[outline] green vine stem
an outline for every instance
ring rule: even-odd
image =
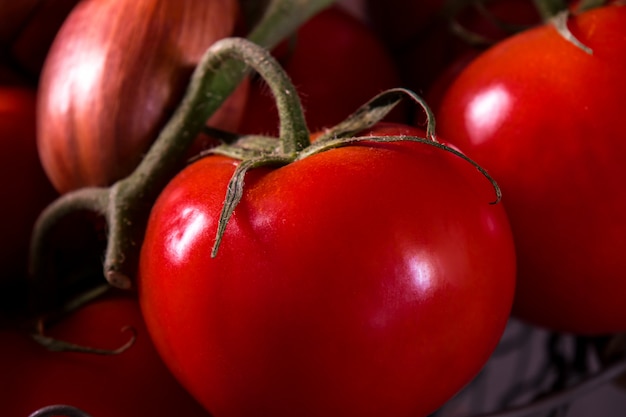
[[[394,88],[385,91],[372,98],[344,120],[330,129],[328,129],[316,140],[315,144],[322,144],[327,141],[356,135],[360,131],[373,126],[376,123],[380,121],[403,99],[408,99],[420,106],[426,117],[426,134],[427,138],[433,141],[437,141],[435,136],[436,124],[434,114],[424,99],[413,91],[403,88]],[[301,157],[311,150],[302,151]]]
[[[275,96],[278,110],[281,115],[280,124],[280,155],[292,155],[308,145],[309,136],[297,92],[278,63],[267,50],[250,41],[239,38],[229,38],[217,42],[208,50],[192,78],[189,91],[181,105],[181,110],[174,115],[173,122],[168,125],[149,153],[133,174],[113,185],[110,191],[113,204],[109,206],[107,213],[110,236],[104,262],[105,276],[112,285],[127,288],[131,283],[129,271],[134,271],[137,265],[131,265],[132,269],[124,268],[128,262],[128,253],[137,253],[145,228],[144,223],[152,203],[166,184],[162,176],[163,166],[169,166],[183,159],[186,150],[190,143],[201,130],[207,117],[204,113],[206,105],[202,98],[214,92],[210,82],[221,73],[214,71],[224,65],[228,66],[233,62],[242,63],[258,72],[267,82]],[[132,222],[143,221],[138,227],[129,227],[129,217]],[[263,161],[256,161],[255,166],[259,166]],[[164,157],[168,157],[171,161],[163,161]],[[136,232],[129,235],[129,230]],[[194,132],[190,136],[187,132]]]
[[[211,257],[216,257],[227,225],[236,207],[243,197],[245,175],[250,169],[268,165],[283,166],[328,150],[364,141],[384,143],[406,141],[417,142],[436,147],[458,156],[471,164],[491,182],[497,198],[490,204],[497,204],[501,199],[501,191],[495,180],[478,164],[457,150],[437,141],[435,134],[435,119],[431,110],[424,100],[412,91],[397,87],[381,93],[362,106],[344,121],[323,133],[315,142],[306,147],[297,149],[294,153],[286,153],[281,150],[288,146],[274,147],[257,146],[252,149],[248,146],[250,139],[262,145],[267,142],[258,137],[243,137],[237,142],[231,145],[223,145],[209,151],[209,153],[225,155],[237,159],[241,159],[227,185],[226,194],[220,215]],[[427,120],[426,137],[400,136],[355,136],[360,132],[372,126],[383,119],[402,99],[407,97],[420,105],[426,114]],[[281,117],[289,117],[289,113],[282,113]],[[280,141],[284,142],[287,138],[281,136]],[[248,152],[240,151],[243,146]]]
[[[36,283],[43,278],[39,267],[45,248],[45,238],[51,227],[60,218],[78,210],[87,209],[104,215],[108,226],[108,241],[104,264],[104,276],[111,285],[121,288],[131,288],[138,261],[138,254],[142,242],[148,216],[152,205],[165,185],[183,166],[187,150],[210,116],[246,76],[248,65],[263,66],[267,56],[241,59],[241,40],[220,42],[209,49],[193,74],[187,91],[177,110],[161,132],[141,163],[131,175],[107,188],[88,188],[69,193],[61,197],[43,212],[36,224],[31,246],[30,268]],[[331,4],[332,0],[274,0],[269,3],[265,13],[256,27],[248,36],[249,40],[265,48],[271,48],[291,34],[304,22],[319,11]],[[294,146],[300,146],[299,141],[305,134],[301,131],[294,131]],[[286,132],[289,126],[282,126]]]

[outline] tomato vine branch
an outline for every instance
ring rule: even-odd
[[[326,130],[314,143],[320,143],[329,140],[352,136],[359,132],[372,126],[383,119],[402,99],[408,98],[419,105],[426,115],[426,137],[436,142],[435,132],[436,126],[434,114],[424,99],[413,91],[403,88],[393,88],[382,92],[371,99],[366,103],[360,107],[343,121],[331,128]],[[300,160],[307,154],[304,150],[300,156]]]
[[[214,79],[221,77],[225,68],[228,75],[243,74],[242,70],[233,73],[233,65],[243,63],[245,70],[251,67],[271,79],[275,75],[265,74],[278,65],[267,50],[249,41],[239,38],[228,38],[217,42],[206,52],[193,74],[188,91],[179,108],[142,162],[130,176],[114,184],[110,190],[112,204],[107,212],[110,237],[105,258],[104,267],[106,279],[115,286],[128,288],[131,284],[129,270],[135,270],[137,265],[129,265],[129,261],[136,262],[137,257],[127,258],[128,253],[136,253],[140,247],[149,211],[152,203],[169,180],[179,170],[187,148],[201,130],[208,115],[217,108],[211,100],[206,101],[206,97],[215,97]],[[294,152],[305,133],[308,141],[308,136],[301,111],[295,90],[291,87],[294,94],[283,94],[277,102],[278,108],[291,113],[292,118],[281,123],[281,130],[286,136],[284,152]],[[275,89],[290,89],[289,81],[279,75],[272,81]],[[305,126],[303,131],[296,121]]]
[[[104,215],[108,226],[108,241],[103,268],[106,280],[115,287],[130,288],[137,268],[139,251],[141,246],[150,209],[163,188],[184,164],[187,149],[202,130],[207,120],[246,76],[248,69],[246,60],[225,41],[209,49],[194,72],[183,100],[135,171],[109,188],[81,190],[61,198],[42,213],[32,239],[31,268],[35,280],[42,279],[43,272],[39,268],[46,235],[57,220],[78,209],[84,208]],[[258,24],[247,36],[250,41],[269,49],[294,32],[304,21],[332,3],[332,0],[271,0]],[[294,126],[291,130],[294,134],[293,143],[295,149],[304,145],[305,131]],[[84,194],[97,194],[97,203],[89,201]],[[292,105],[286,98],[284,106]],[[290,153],[294,149],[285,149]]]
[[[411,90],[398,88],[385,91],[374,97],[342,122],[327,130],[314,142],[305,147],[289,145],[289,142],[294,141],[293,137],[282,133],[283,124],[290,126],[299,124],[299,119],[286,124],[294,115],[299,118],[298,112],[287,111],[279,106],[279,113],[281,122],[281,136],[277,141],[282,145],[277,148],[271,145],[272,140],[265,142],[263,137],[242,137],[232,145],[224,145],[209,151],[208,154],[222,154],[241,161],[235,170],[227,186],[226,195],[219,218],[215,241],[211,254],[212,258],[216,256],[228,223],[236,207],[243,197],[245,175],[249,170],[257,167],[270,165],[283,166],[328,150],[361,142],[375,142],[384,143],[410,141],[427,144],[449,152],[463,159],[472,165],[490,181],[496,193],[496,199],[490,204],[497,204],[501,199],[501,191],[495,180],[478,164],[460,152],[437,141],[435,133],[435,118],[425,100]],[[371,127],[384,118],[402,99],[407,97],[422,107],[427,117],[426,137],[400,136],[354,136],[360,132]],[[291,89],[273,89],[278,98],[284,94],[290,95]],[[260,141],[258,149],[251,149],[248,145],[249,141]],[[283,72],[282,68],[276,63],[275,72]],[[294,152],[286,152],[291,148]]]

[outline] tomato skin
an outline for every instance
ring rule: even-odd
[[[209,258],[227,182],[238,162],[223,156],[206,157],[187,167],[166,187],[153,208],[141,253],[138,287],[144,317],[159,352],[181,383],[216,417],[270,416],[424,416],[443,404],[478,372],[496,345],[507,320],[514,289],[514,252],[504,208],[488,204],[494,197],[490,183],[459,157],[427,145],[410,143],[376,144],[369,143],[326,151],[278,169],[260,168],[247,173],[244,195],[228,225],[217,258]],[[408,127],[390,126],[373,130],[377,134],[424,134]]]
[[[26,416],[42,407],[55,404],[67,404],[77,407],[94,416],[112,416],[127,417],[145,415],[161,416],[184,415],[199,417],[210,417],[203,409],[173,378],[155,351],[146,331],[137,301],[133,296],[117,296],[96,300],[54,325],[47,334],[58,339],[100,348],[113,349],[120,347],[129,340],[131,333],[120,329],[130,325],[137,331],[137,340],[127,351],[118,355],[106,356],[92,354],[48,351],[24,334],[8,330],[0,330],[0,366],[2,370],[0,385],[3,414],[14,416]]]
[[[569,26],[575,36],[595,51],[591,57],[559,36],[553,27],[545,26],[525,32],[497,45],[470,64],[449,89],[438,113],[439,132],[485,167],[502,186],[504,204],[508,211],[514,233],[518,256],[518,285],[514,311],[516,315],[535,324],[562,331],[588,334],[609,333],[626,330],[625,282],[622,276],[626,267],[621,249],[626,245],[626,224],[623,220],[626,209],[626,194],[622,190],[626,170],[621,157],[626,145],[621,104],[626,93],[622,75],[626,72],[626,38],[622,35],[626,22],[626,6],[611,6],[585,13],[570,21]]]
[[[288,74],[297,89],[305,110],[309,130],[314,131],[333,126],[346,118],[359,106],[381,91],[400,86],[399,75],[391,56],[383,44],[369,27],[339,6],[325,9],[302,25],[293,39],[293,45],[283,44],[273,50],[274,55]],[[271,92],[262,80],[254,79],[249,94],[243,119],[239,131],[245,134],[278,134],[279,119]],[[398,109],[386,120],[404,122],[406,118],[403,109]]]

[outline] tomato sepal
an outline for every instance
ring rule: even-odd
[[[228,223],[244,193],[244,176],[251,169],[264,166],[283,166],[329,150],[362,142],[373,142],[384,143],[406,141],[416,142],[434,146],[458,156],[471,164],[490,181],[497,196],[491,204],[497,204],[501,199],[501,190],[496,182],[485,169],[459,151],[438,141],[435,134],[435,119],[431,110],[423,98],[410,90],[402,88],[390,89],[377,95],[358,109],[344,121],[325,131],[313,142],[304,147],[297,141],[297,136],[292,133],[291,128],[300,125],[301,108],[288,106],[279,105],[283,90],[288,92],[287,97],[291,97],[291,87],[283,85],[281,89],[272,88],[278,102],[281,130],[280,138],[274,139],[261,136],[244,136],[233,144],[227,144],[208,150],[204,155],[220,154],[240,161],[228,183],[225,197],[219,218],[215,241],[211,253],[212,259],[216,256]],[[427,116],[426,137],[404,136],[354,136],[380,122],[402,99],[407,97],[422,107]],[[300,126],[298,131],[305,132],[306,128]]]

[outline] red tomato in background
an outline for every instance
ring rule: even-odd
[[[55,404],[65,404],[77,407],[95,417],[114,416],[119,417],[156,416],[184,416],[209,417],[202,407],[176,382],[155,351],[146,331],[136,299],[120,295],[94,301],[57,323],[46,334],[50,336],[82,345],[108,349],[116,349],[128,341],[132,333],[121,330],[126,326],[132,326],[137,332],[136,342],[126,351],[117,355],[106,356],[93,354],[49,351],[32,340],[28,335],[7,330],[0,330],[0,399],[3,415],[12,416],[26,416],[42,407]]]
[[[556,330],[589,334],[621,332],[626,330],[626,281],[623,277],[626,265],[622,251],[626,244],[626,192],[624,188],[626,169],[622,156],[626,149],[623,108],[626,86],[623,79],[626,72],[626,6],[610,6],[585,13],[569,21],[570,31],[582,42],[593,49],[593,55],[589,55],[563,38],[549,25],[530,30],[500,43],[475,60],[459,77],[445,96],[437,119],[440,133],[485,167],[502,186],[504,204],[508,211],[514,233],[519,265],[518,285],[514,313],[527,321]]]
[[[332,126],[342,121],[358,107],[380,92],[400,86],[400,80],[392,59],[382,43],[366,25],[342,8],[336,6],[325,9],[313,17],[298,30],[292,45],[284,43],[273,52],[289,75],[297,89],[303,105],[308,126],[313,131]],[[261,79],[255,79],[249,95],[243,119],[239,131],[246,134],[264,134],[277,135],[279,122],[274,100],[269,89]],[[403,112],[395,112],[388,120],[401,122],[405,121]]]
[[[13,308],[14,298],[13,289],[24,285],[27,267],[28,248],[33,225],[41,210],[54,199],[56,195],[39,162],[36,143],[35,113],[36,109],[36,92],[28,88],[0,87],[0,178],[3,178],[3,200],[0,206],[0,289],[0,311]]]
[[[407,143],[377,144],[370,142],[323,152],[278,169],[258,168],[247,173],[244,195],[230,220],[216,258],[210,257],[226,187],[238,162],[223,156],[206,157],[185,168],[164,190],[152,210],[142,250],[138,283],[142,311],[157,349],[178,379],[215,417],[272,416],[387,416],[424,416],[443,404],[478,373],[497,343],[506,324],[513,296],[515,268],[513,242],[502,206],[488,204],[495,198],[492,186],[474,167],[453,154],[424,144]],[[391,135],[410,134],[424,136],[422,131],[396,124],[373,129],[370,134]]]

